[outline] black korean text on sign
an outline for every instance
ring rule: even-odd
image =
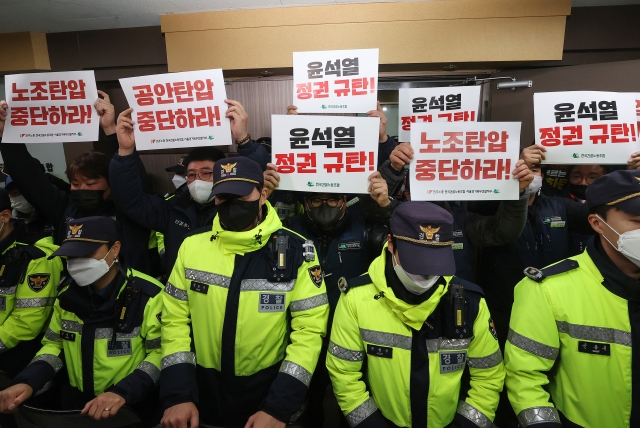
[[[324,72],[324,75],[332,75],[337,77],[346,76],[359,76],[359,57],[354,58],[350,58],[331,60],[327,61],[325,66],[321,61],[315,61],[308,63],[308,78],[313,79],[322,78]]]
[[[559,103],[554,106],[554,114],[556,123],[569,122],[575,122],[576,118],[581,119],[589,119],[593,121],[614,120],[618,120],[617,101],[592,101],[590,102],[581,102],[577,107],[572,103]]]

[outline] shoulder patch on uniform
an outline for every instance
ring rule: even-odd
[[[33,291],[37,293],[43,290],[49,283],[51,278],[51,274],[47,273],[37,273],[35,274],[28,275],[27,280],[29,288]]]
[[[33,245],[20,245],[21,249],[30,256],[32,260],[38,259],[46,256],[46,253],[42,250]]]
[[[524,275],[529,278],[537,282],[541,282],[546,276],[542,271],[534,267],[527,267],[524,271]]]
[[[348,280],[344,280],[344,287],[340,290],[346,294],[350,289],[365,285],[373,283],[369,274],[364,274],[364,275]],[[344,279],[344,277],[339,279],[339,285],[340,281]]]
[[[529,267],[525,269],[524,274],[529,278],[537,282],[542,282],[546,277],[555,275],[567,272],[575,269],[579,267],[579,263],[577,261],[570,259],[566,259],[556,264],[542,269],[538,269],[533,267]]]
[[[470,291],[478,293],[484,296],[484,292],[482,288],[476,284],[470,281],[461,278],[456,276],[453,276],[449,282],[450,283],[461,284],[464,288],[466,291]]]
[[[321,284],[322,286],[323,275],[321,267],[318,265],[314,265],[316,266],[313,266],[308,269],[309,275],[312,281],[316,287],[320,288]]]
[[[496,340],[498,340],[498,337],[494,322],[490,317],[488,324],[489,322],[489,330],[491,334],[494,338]]]
[[[162,324],[162,312],[160,312],[156,314],[156,317],[159,323]]]

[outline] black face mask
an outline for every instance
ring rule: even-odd
[[[220,218],[220,223],[226,230],[238,232],[243,230],[251,226],[255,222],[260,210],[260,200],[258,199],[254,201],[243,201],[236,199],[231,199],[216,206],[218,214]]]
[[[333,229],[338,223],[344,214],[342,207],[338,206],[333,208],[323,203],[319,208],[308,208],[308,216],[313,223],[320,229],[326,231]]]
[[[586,200],[586,191],[588,186],[584,185],[569,184],[567,188],[569,192],[579,199]]]
[[[72,204],[78,207],[82,211],[88,213],[95,213],[105,206],[104,196],[105,190],[71,190],[70,195]]]

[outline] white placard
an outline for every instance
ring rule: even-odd
[[[278,168],[281,180],[279,188],[286,190],[323,193],[367,193],[368,185],[368,176],[377,170],[378,133],[380,124],[380,118],[333,116],[272,115],[272,161]]]
[[[95,109],[94,104],[98,97],[94,73],[93,71],[75,71],[71,72],[37,73],[10,75],[5,76],[5,94],[9,108],[2,142],[9,143],[52,143],[98,141],[99,117]]]
[[[293,52],[294,75],[293,84],[293,104],[297,106],[300,113],[365,113],[371,110],[376,110],[377,102],[378,67],[379,49],[352,50]]]
[[[459,122],[441,123],[414,123],[411,129],[411,144],[414,150],[414,158],[410,165],[410,179],[411,199],[431,201],[448,200],[516,200],[519,196],[519,183],[510,176],[519,156],[521,122]]]
[[[624,164],[633,152],[640,150],[640,143],[638,139],[635,94],[591,91],[572,91],[568,92],[534,93],[535,135],[535,142],[547,148],[546,159],[543,163],[556,164]]]
[[[134,130],[137,150],[153,150],[160,149],[228,145],[232,143],[229,119],[224,116],[228,106],[225,102],[226,92],[223,76],[221,69],[163,74],[121,79],[120,82],[130,107],[134,109],[132,116],[135,123]]]
[[[398,123],[398,142],[409,142],[411,126],[414,123],[451,122],[478,122],[481,86],[458,86],[456,87],[416,88],[399,88]]]

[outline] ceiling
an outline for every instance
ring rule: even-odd
[[[160,25],[159,15],[173,13],[177,14],[193,12],[299,6],[354,3],[368,3],[372,0],[0,0],[0,33],[27,31],[46,32],[59,32]],[[640,0],[573,0],[573,7],[633,4],[640,4]],[[417,1],[415,0],[375,0],[381,2]],[[420,0],[424,1],[439,1],[437,0]]]

